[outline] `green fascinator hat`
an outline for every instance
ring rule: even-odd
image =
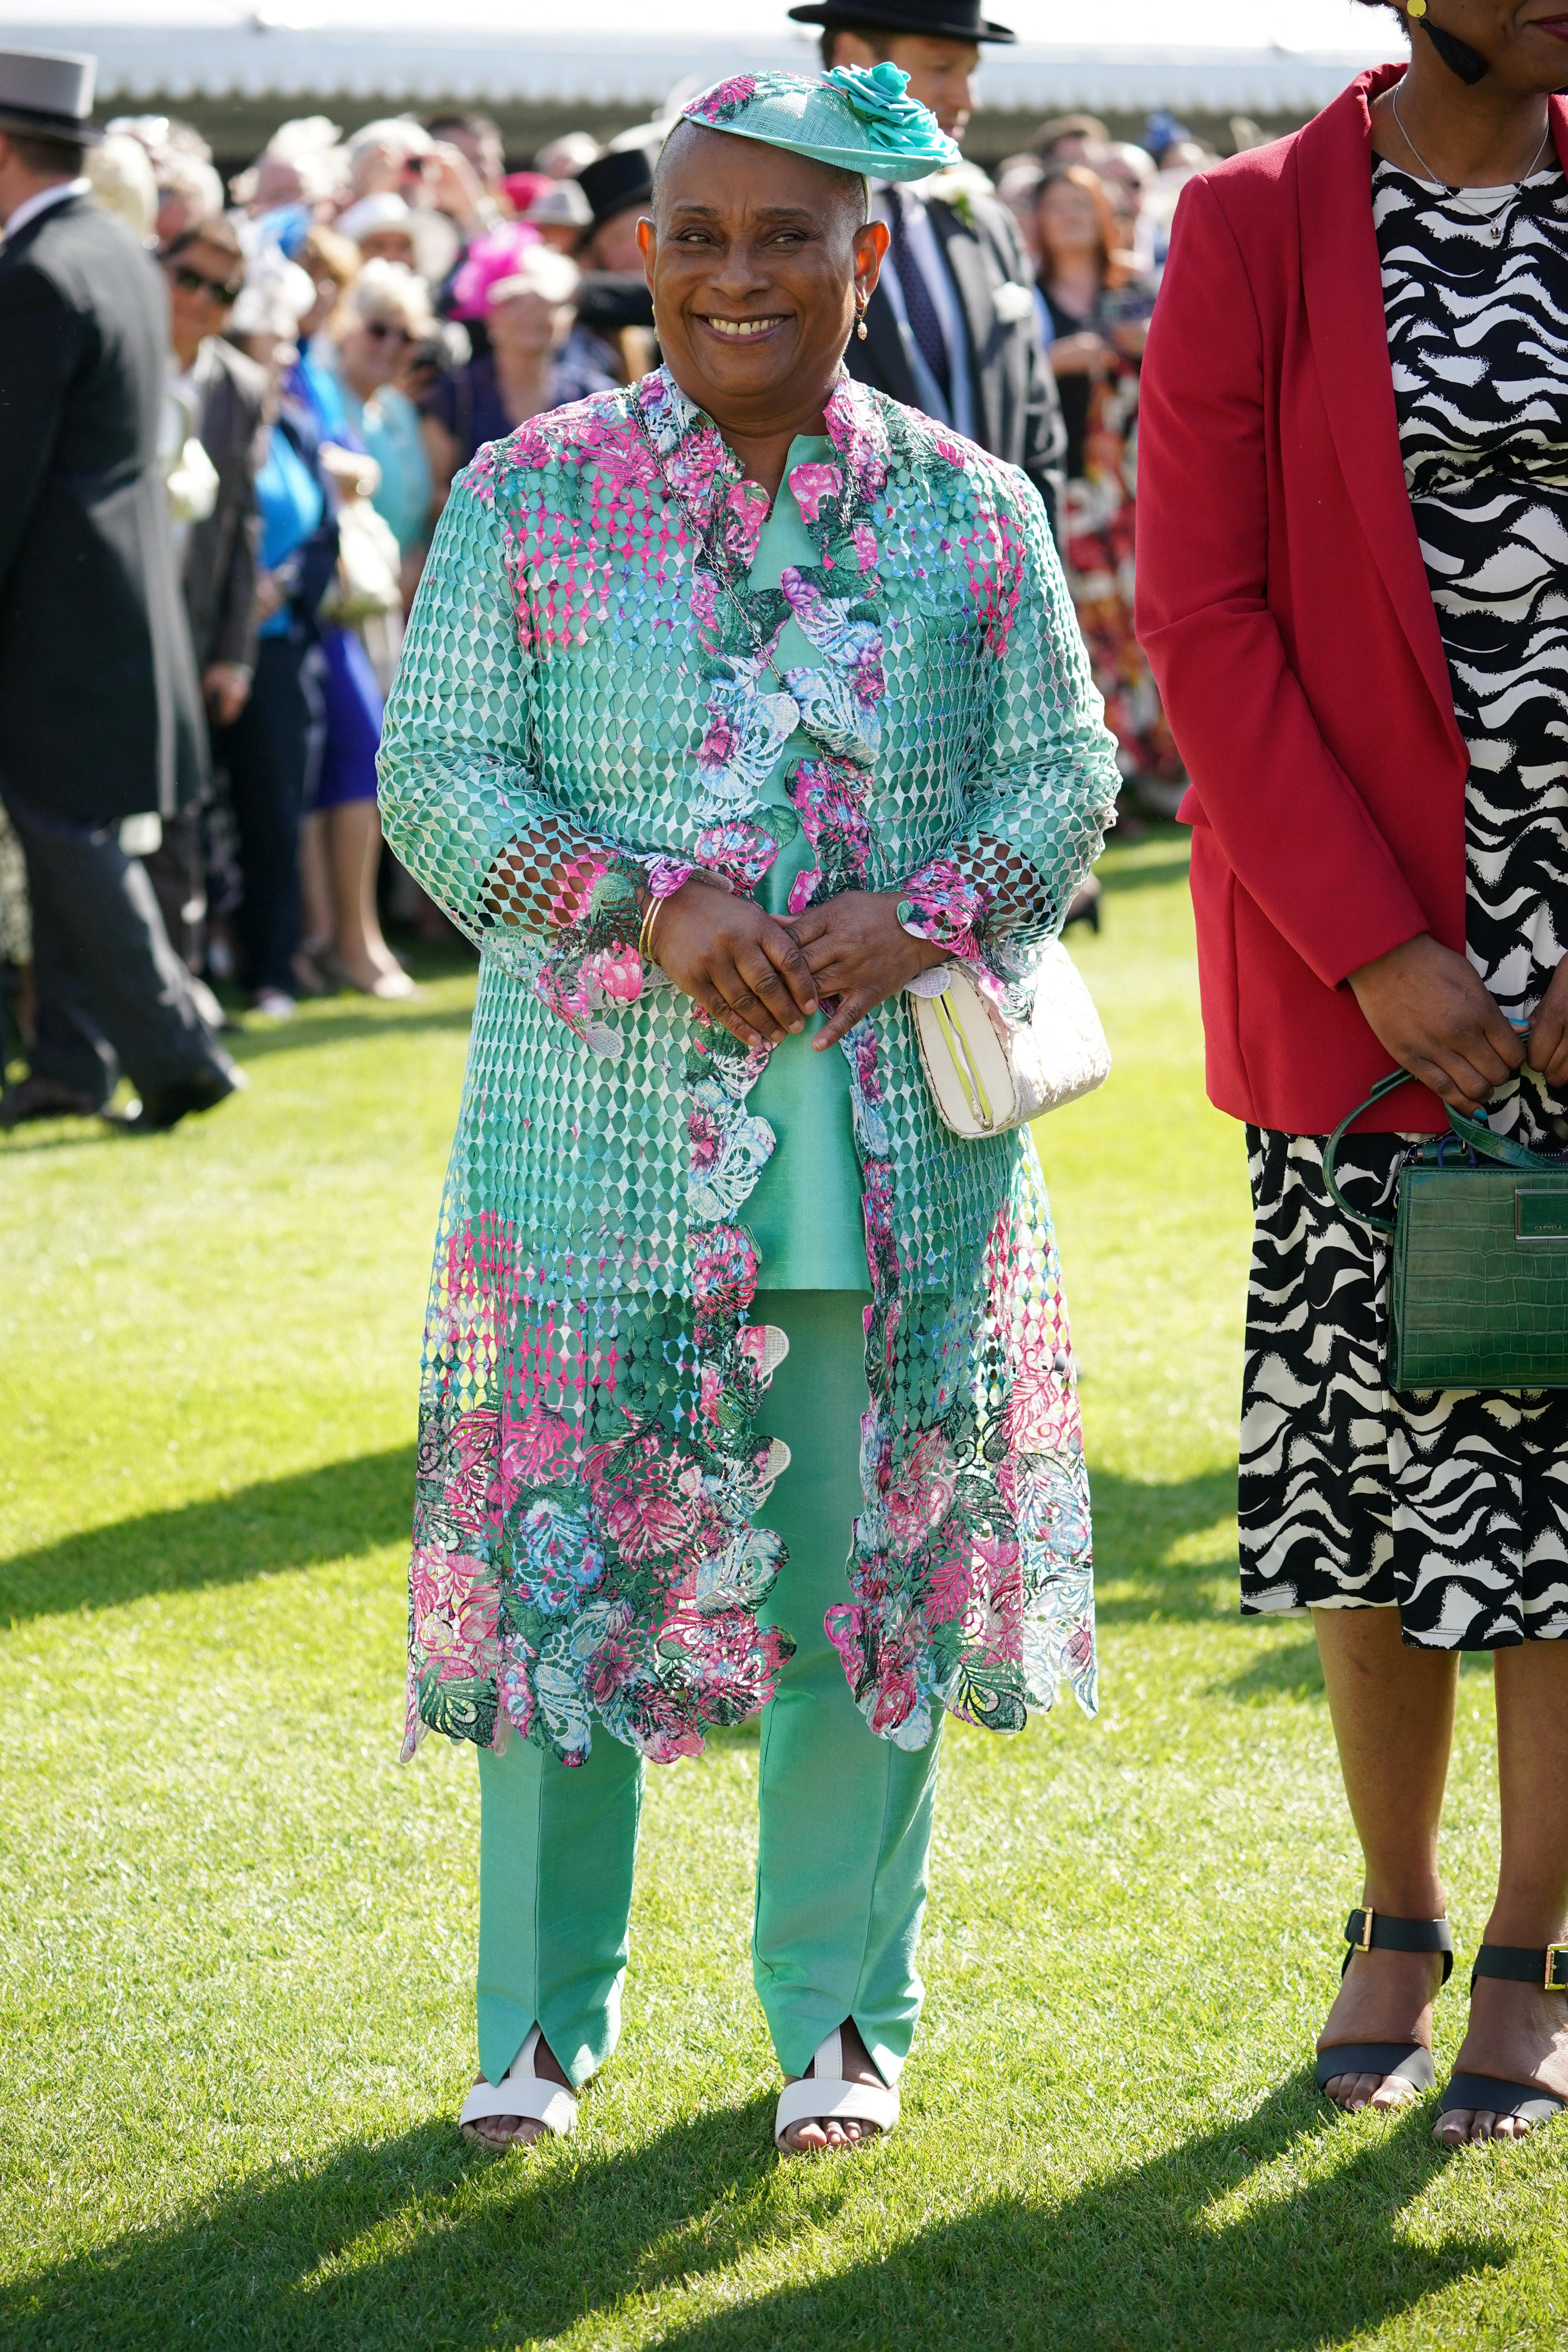
[[[960,151],[927,108],[906,95],[908,77],[889,60],[870,68],[837,67],[820,79],[774,73],[730,78],[701,93],[682,109],[682,120],[780,148],[824,164],[871,179],[900,182],[921,179],[961,160]]]

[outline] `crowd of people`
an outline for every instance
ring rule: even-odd
[[[209,983],[233,983],[262,1017],[287,1019],[301,996],[346,988],[390,998],[413,985],[381,928],[389,912],[417,935],[446,929],[421,893],[381,852],[374,763],[384,703],[433,530],[454,478],[479,448],[544,410],[644,374],[657,355],[637,230],[667,124],[637,124],[605,144],[572,131],[513,171],[493,121],[462,110],[373,120],[348,134],[323,116],[286,121],[226,189],[199,133],[168,117],[119,117],[83,157],[92,195],[155,255],[167,288],[170,346],[160,450],[206,736],[170,813],[140,812],[128,827],[208,1025],[224,1023]],[[1131,804],[1172,814],[1184,780],[1152,677],[1131,632],[1138,368],[1177,189],[1208,157],[1168,116],[1151,119],[1145,146],[1116,142],[1090,115],[1053,120],[991,180],[966,161],[914,192],[879,191],[897,241],[850,368],[1024,467],[1047,498]],[[0,951],[7,963],[8,1056],[36,1044],[25,864],[0,814]],[[103,1105],[44,1069],[7,1095],[0,1121]],[[967,77],[918,93],[961,139],[970,103]],[[974,274],[942,266],[955,238],[986,253],[972,317],[963,313]],[[836,26],[824,34],[825,64],[865,62],[866,40]]]

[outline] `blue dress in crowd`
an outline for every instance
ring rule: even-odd
[[[311,807],[314,812],[376,795],[375,762],[384,710],[383,697],[367,653],[356,631],[331,622],[321,625],[325,740]],[[310,412],[321,441],[377,456],[350,415],[351,395],[335,373],[318,357],[306,354],[289,373],[289,390]],[[388,479],[401,480],[378,456],[383,482],[372,502],[397,531],[398,524],[383,504]],[[428,472],[426,468],[425,505],[428,504]]]

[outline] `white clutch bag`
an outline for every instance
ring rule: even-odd
[[[968,1140],[996,1134],[1037,1118],[1100,1087],[1111,1067],[1109,1045],[1088,988],[1060,940],[1049,947],[1040,971],[1031,1018],[1026,1026],[1012,1028],[956,961],[921,975],[907,992],[924,1071],[938,1114],[952,1131]]]

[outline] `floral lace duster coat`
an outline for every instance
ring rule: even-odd
[[[799,827],[812,852],[795,905],[851,887],[902,888],[906,923],[963,959],[1012,1018],[1027,1013],[1036,966],[1100,843],[1118,775],[1039,499],[1024,477],[875,392],[841,378],[826,412],[835,461],[796,465],[791,481],[821,560],[754,593],[747,578],[767,501],[667,371],[541,417],[479,453],[447,507],[413,615],[380,756],[383,822],[399,857],[481,947],[481,975],[459,1123],[445,1193],[426,1332],[410,1610],[409,1749],[425,1728],[500,1746],[511,1728],[580,1763],[597,1723],[654,1759],[673,1759],[764,1704],[793,1643],[755,1620],[784,1556],[762,1513],[788,1451],[766,1434],[766,1385],[788,1337],[749,1318],[762,1267],[744,1207],[774,1137],[746,1103],[766,1055],[749,1055],[638,955],[637,884],[667,895],[696,866],[749,891]],[[908,1003],[893,997],[846,1039],[868,1245],[867,1402],[847,1597],[826,1625],[870,1730],[910,1748],[930,1740],[938,1707],[1004,1730],[1050,1702],[1062,1675],[1091,1709],[1095,1677],[1088,1496],[1068,1335],[1044,1185],[1027,1131],[963,1142],[937,1121],[921,1076]],[[763,659],[792,612],[818,660],[779,679]],[[767,805],[764,785],[797,728],[811,746],[787,774],[788,808]]]

